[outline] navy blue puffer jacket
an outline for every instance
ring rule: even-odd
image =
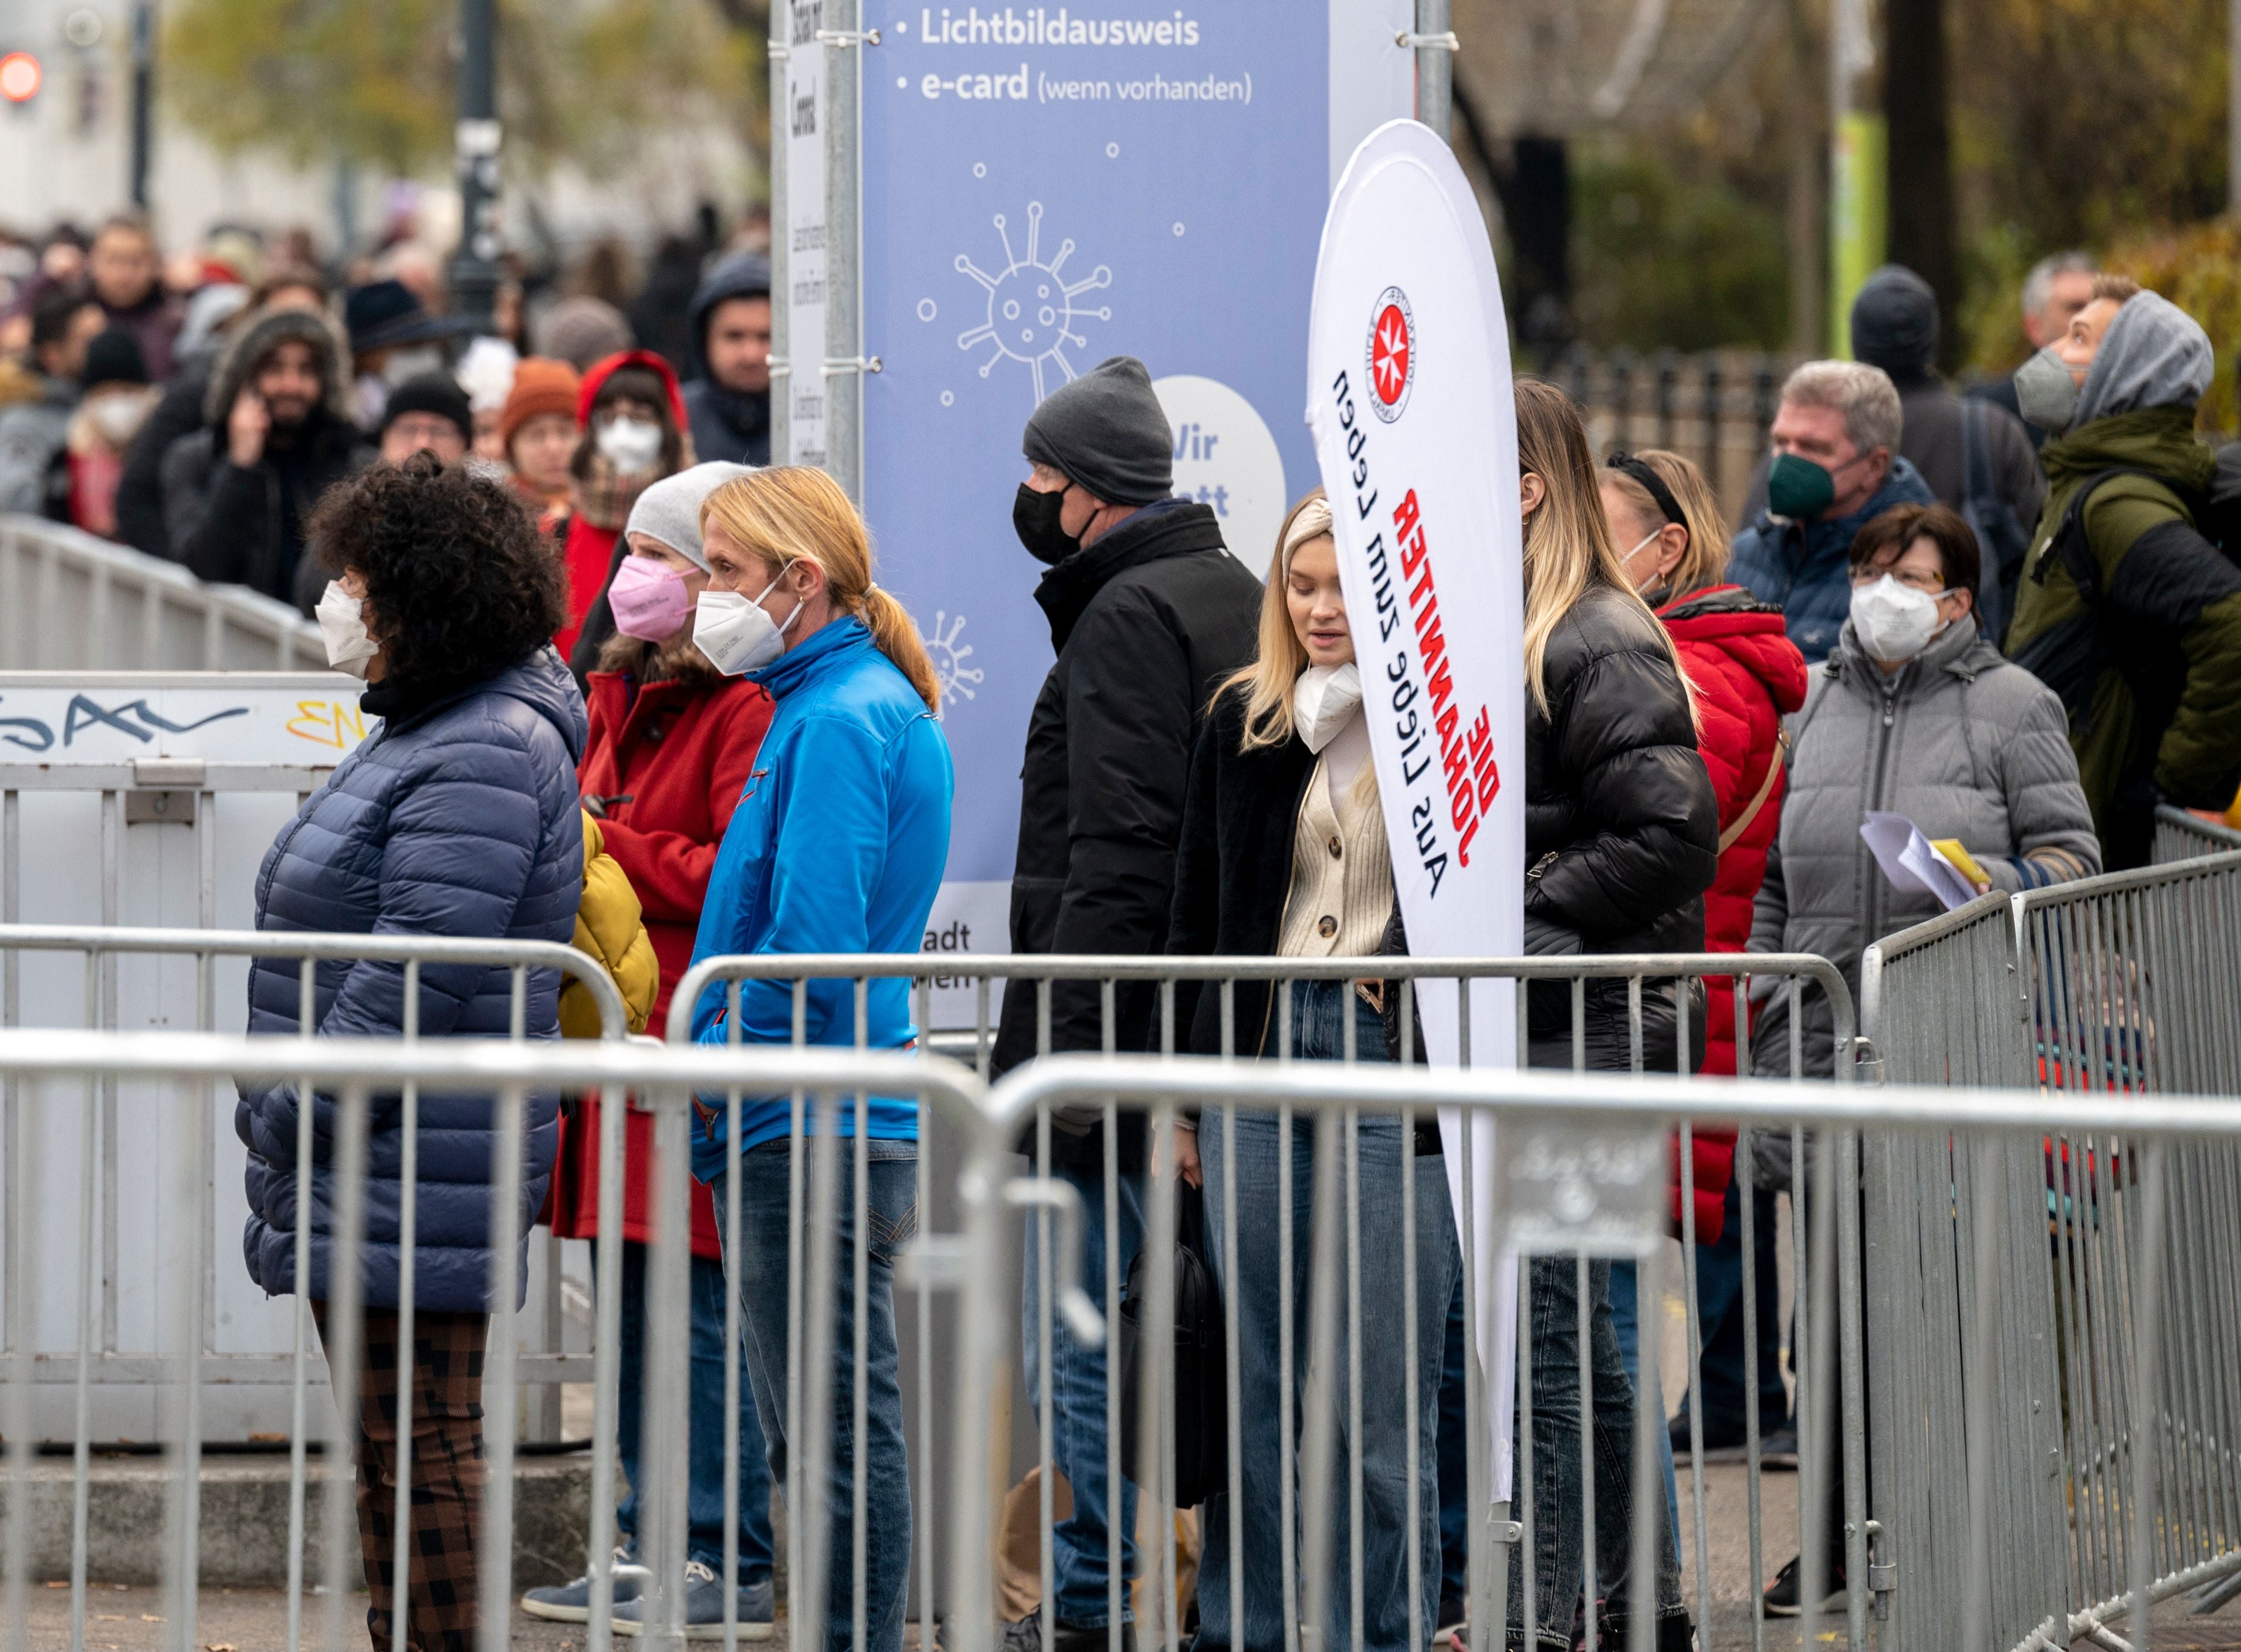
[[[582,832],[574,771],[587,734],[585,711],[572,676],[547,648],[476,686],[382,722],[307,801],[266,853],[256,888],[258,929],[570,941],[582,883]],[[495,1104],[489,1095],[421,1094],[414,1302],[425,1310],[487,1311]],[[272,1295],[294,1291],[298,1097],[292,1083],[244,1084],[236,1128],[247,1147],[245,1254],[250,1276]],[[394,1093],[373,1099],[361,1281],[368,1307],[394,1307],[398,1300],[401,1103]],[[323,1036],[398,1036],[403,1021],[403,964],[338,960],[318,965],[315,1007]],[[480,966],[422,966],[418,1020],[422,1036],[507,1036],[511,1023],[510,972]],[[332,1097],[315,1098],[311,1296],[328,1295],[328,1236],[334,1219]],[[518,1243],[542,1205],[558,1148],[557,1099],[535,1095],[527,1105]],[[258,960],[249,977],[249,1032],[262,1035],[298,1033],[297,961]],[[558,1037],[559,971],[537,969],[528,975],[526,1030],[532,1039]]]

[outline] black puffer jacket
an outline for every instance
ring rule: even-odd
[[[1529,696],[1526,730],[1526,924],[1545,941],[1534,951],[1575,950],[1551,940],[1566,930],[1579,936],[1578,951],[1595,953],[1695,952],[1703,946],[1703,893],[1715,879],[1718,832],[1716,796],[1701,758],[1684,686],[1656,619],[1613,589],[1592,587],[1550,634],[1544,657],[1545,712]],[[1624,1070],[1630,1062],[1626,985],[1591,982],[1586,994],[1587,1060],[1594,1070]],[[1529,1035],[1532,1066],[1571,1066],[1569,988],[1551,981],[1529,988]],[[1643,1059],[1648,1069],[1671,1068],[1675,1059],[1674,996],[1669,989],[1645,993]]]
[[[1174,870],[1174,893],[1166,951],[1174,956],[1267,956],[1276,952],[1294,864],[1294,849],[1301,798],[1316,766],[1314,755],[1296,733],[1281,744],[1241,751],[1247,692],[1241,688],[1222,692],[1200,733],[1193,753]],[[1217,985],[1186,982],[1177,986],[1177,1044],[1188,1054],[1221,1055],[1221,993]],[[1234,987],[1234,1048],[1228,1053],[1250,1057],[1274,1054],[1268,984],[1240,980]]]
[[[163,511],[171,556],[206,582],[244,585],[310,612],[325,583],[324,578],[297,579],[305,522],[325,489],[373,461],[378,451],[350,420],[345,354],[334,324],[325,316],[285,309],[255,317],[237,333],[213,372],[204,398],[204,428],[175,440],[165,452],[160,471]],[[324,386],[324,398],[286,445],[271,437],[258,465],[236,466],[230,458],[228,425],[237,395],[281,344],[293,342],[310,346]]]
[[[1174,498],[1153,505],[1047,572],[1035,594],[1049,619],[1057,657],[1033,710],[1023,765],[1020,826],[1012,893],[1011,940],[1013,952],[1145,955],[1166,950],[1190,754],[1214,686],[1253,655],[1262,588],[1227,551],[1212,508]],[[1060,985],[1052,994],[1052,1047],[1055,1051],[1102,1048],[1100,987],[1087,982]],[[1036,1053],[1035,991],[1023,986],[1007,992],[993,1061],[1000,1073]],[[1156,1042],[1155,993],[1146,987],[1120,993],[1117,1047],[1139,1052]],[[1094,1132],[1064,1145],[1102,1160]]]

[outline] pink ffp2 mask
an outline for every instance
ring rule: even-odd
[[[608,598],[618,631],[632,638],[658,644],[676,635],[692,612],[692,601],[681,573],[654,558],[633,554],[625,558],[611,581]]]

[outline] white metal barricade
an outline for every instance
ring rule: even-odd
[[[2241,1057],[2241,853],[2188,853],[2160,864],[2011,896],[1990,895],[1870,947],[1863,963],[1863,1008],[1870,1038],[1892,1084],[1986,1084],[2090,1112],[2037,1138],[1870,1134],[1867,1194],[1873,1504],[1896,1568],[1895,1632],[1908,1649],[2065,1648],[2075,1639],[2145,1645],[2144,1603],[2204,1587],[2203,1610],[2241,1594],[2241,1320],[2231,1263],[2241,1240],[2241,1144],[2227,1134],[2161,1141],[2137,1122],[2162,1095],[2233,1093]]]
[[[1714,954],[1508,959],[1132,958],[979,955],[939,960],[953,998],[961,987],[975,1007],[972,1027],[934,1036],[934,1047],[990,1072],[997,990],[1034,992],[1039,1054],[1049,1051],[1054,994],[1067,989],[1095,993],[1104,1047],[1115,1050],[1125,993],[1157,994],[1152,1025],[1162,1049],[1176,1047],[1175,993],[1186,982],[1221,994],[1223,1034],[1241,1045],[1233,1000],[1241,984],[1369,979],[1395,982],[1405,1007],[1419,982],[1491,979],[1560,984],[1568,990],[1574,1030],[1568,1059],[1584,1071],[1583,1015],[1589,983],[1624,984],[1631,1068],[1643,1073],[1643,997],[1657,982],[1734,980],[1737,1047],[1749,1051],[1746,978],[1790,999],[1791,1074],[1803,1077],[1798,1002],[1809,989],[1826,995],[1840,1051],[1851,1051],[1855,1023],[1850,993],[1828,960],[1808,956]],[[1857,1367],[1859,1268],[1856,1205],[1817,1197],[1791,1201],[1790,1236],[1797,1267],[1797,1323],[1811,1331],[1791,1353],[1801,1398],[1801,1522],[1829,1493],[1821,1463],[1830,1457],[1844,1463],[1850,1575],[1868,1576]],[[1696,1320],[1695,1201],[1684,1187],[1680,1231],[1688,1328],[1695,1594],[1701,1610],[1710,1602],[1714,1542],[1745,1548],[1752,1582],[1746,1616],[1755,1644],[1764,1632],[1758,1585],[1765,1581],[1751,1199],[1742,1200],[1747,1403],[1747,1528],[1715,1532],[1707,1515],[1702,1416],[1695,1386],[1702,1341]],[[725,987],[727,1036],[737,1037],[741,982],[779,980],[791,988],[795,1040],[802,1039],[811,982],[846,982],[860,1034],[865,996],[873,980],[913,979],[919,1025],[927,1025],[930,984],[926,957],[714,957],[694,966],[672,998],[670,1038],[689,1038],[695,1007],[712,986]],[[1047,1277],[1031,1294],[1040,1316],[1034,1466],[1039,1470],[1042,1637],[1051,1646],[1056,1628],[1052,1554],[1054,1465],[1052,1360],[1056,1291]],[[920,1448],[947,1461],[954,1414],[932,1411],[931,1383],[920,1383]],[[920,1501],[918,1599],[934,1597],[934,1539],[982,1528],[924,1526],[933,1506]],[[1118,1652],[1124,1582],[1119,1523],[1107,1521],[1107,1622]],[[1101,1185],[1080,1196],[1102,1195],[1103,1233],[1118,1232],[1118,1163],[1109,1106]],[[1689,1076],[1702,1057],[1702,1018],[1682,1008],[1675,1049],[1676,1067]],[[1107,1486],[1121,1481],[1119,1384],[1106,1381]],[[1482,1441],[1490,1422],[1482,1372],[1467,1362],[1468,1428]],[[1855,1138],[1841,1132],[1817,1174],[1856,1176]],[[918,1307],[920,1361],[927,1361],[939,1321],[922,1281]],[[1292,1037],[1289,991],[1274,993],[1270,1031],[1281,1051]],[[1821,1600],[1822,1549],[1817,1541],[1803,1544],[1806,1591]],[[1474,1568],[1474,1621],[1483,1622],[1494,1602],[1492,1575]],[[1038,1162],[1048,1162],[1054,1122],[1047,1110],[1028,1123]],[[1105,1269],[1103,1309],[1108,1321],[1120,1311],[1119,1269]],[[1855,1589],[1849,1617],[1863,1640],[1869,1590]],[[1465,1309],[1472,1346],[1482,1310],[1467,1278]],[[1037,1215],[1036,1256],[1048,1257],[1052,1241],[1047,1212]],[[1689,1120],[1679,1120],[1679,1163],[1693,1168]],[[1526,993],[1516,994],[1520,1060],[1528,1047]],[[1155,1189],[1147,1232],[1173,1220]],[[1790,1120],[1793,1163],[1805,1163],[1805,1131]],[[1638,1274],[1638,1302],[1657,1301],[1646,1269]],[[1462,1058],[1471,1060],[1470,1015],[1464,1010]],[[1749,1162],[1749,1136],[1738,1143],[1738,1175]],[[1839,1374],[1836,1383],[1810,1381],[1814,1369]],[[1850,1059],[1836,1063],[1839,1082],[1851,1078]],[[996,1267],[994,1276],[1016,1280],[1017,1268]],[[1646,1330],[1642,1359],[1656,1357]]]
[[[59,1341],[8,1339],[6,1357],[28,1361],[43,1391],[32,1422],[42,1437],[67,1437],[72,1406],[88,1404],[102,1439],[154,1439],[161,1294],[151,1286],[162,1260],[195,1233],[233,1228],[225,1196],[238,1194],[244,1150],[234,1134],[234,1097],[217,1093],[194,1134],[180,1138],[174,1120],[150,1132],[126,1128],[126,1119],[142,1100],[110,1079],[98,1087],[76,1139],[48,1139],[31,1160],[43,1180],[77,1187],[89,1223],[85,1248],[34,1272],[25,1269],[10,1238],[0,1240],[0,1267],[46,1304]],[[615,986],[595,959],[560,943],[479,941],[447,938],[0,925],[0,1026],[109,1031],[165,1023],[186,1030],[240,1032],[245,1021],[245,966],[255,958],[296,962],[299,996],[309,1001],[316,970],[364,960],[401,963],[411,996],[423,964],[485,964],[525,983],[531,970],[555,970],[592,996],[607,1040],[626,1035],[626,1014]],[[300,1325],[233,1267],[211,1258],[203,1280],[203,1370],[222,1390],[205,1421],[216,1437],[237,1441],[283,1430],[301,1396],[277,1390],[301,1384]],[[592,1359],[566,1350],[560,1243],[549,1238],[532,1253],[538,1345],[520,1358],[519,1380],[544,1390],[535,1437],[559,1439],[561,1383],[592,1380]],[[168,1201],[165,1167],[184,1151],[208,1167],[201,1194],[184,1209]],[[11,1084],[0,1113],[0,1154],[18,1164],[20,1099]],[[60,1330],[73,1321],[57,1308],[95,1292],[93,1315],[78,1346]],[[120,1013],[120,987],[159,1003],[159,1012],[127,1018]],[[84,1379],[96,1392],[81,1401],[59,1389]]]
[[[296,671],[323,666],[326,659],[318,628],[291,606],[242,586],[206,585],[183,566],[54,522],[24,516],[0,516],[0,669],[68,671]]]
[[[498,1143],[491,1198],[494,1228],[507,1240],[492,1246],[489,1410],[483,1430],[491,1464],[478,1548],[478,1596],[484,1647],[505,1646],[512,1602],[515,1247],[508,1234],[519,1198],[525,1100],[531,1093],[596,1090],[619,1120],[626,1093],[659,1114],[661,1151],[679,1169],[694,1094],[718,1094],[746,1080],[819,1099],[871,1089],[924,1098],[969,1132],[978,1117],[979,1083],[968,1072],[937,1060],[829,1052],[684,1050],[641,1040],[243,1039],[214,1035],[17,1031],[0,1033],[0,1075],[22,1111],[17,1140],[86,1129],[93,1091],[110,1084],[144,1097],[149,1125],[165,1110],[181,1114],[188,1140],[212,1092],[252,1078],[290,1080],[337,1100],[331,1254],[354,1256],[365,1230],[369,1110],[383,1096],[397,1100],[410,1186],[418,1094],[438,1088],[492,1093]],[[199,1228],[165,1259],[171,1345],[151,1358],[151,1376],[163,1384],[169,1513],[164,1525],[164,1647],[195,1649],[203,1405],[217,1383],[202,1346],[199,1323],[211,1247]],[[285,1628],[269,1642],[295,1648],[304,1640],[307,1448],[322,1440],[331,1465],[349,1462],[356,1428],[361,1312],[358,1268],[341,1261],[324,1317],[334,1409],[298,1402],[291,1425],[291,1555]],[[647,1350],[648,1445],[677,1430],[689,1352],[682,1289],[687,1259],[683,1191],[666,1182]],[[52,1247],[89,1243],[90,1206],[31,1173],[37,1154],[17,1148],[8,1160],[6,1221],[15,1266],[3,1312],[19,1342],[34,1311],[21,1286]],[[686,1484],[682,1451],[647,1450],[640,1544],[652,1604],[645,1621],[652,1643],[680,1642]],[[324,1645],[341,1649],[364,1633],[350,1624],[358,1568],[351,1558],[352,1479],[338,1471],[325,1480]],[[590,1648],[608,1648],[615,1482],[612,1398],[601,1405],[602,1448],[595,1455],[587,1551],[599,1584],[586,1630]],[[75,1380],[79,1398],[70,1577],[72,1645],[84,1642],[90,1299],[80,1295]],[[35,1365],[18,1358],[7,1367],[5,1429],[10,1511],[27,1511],[36,1439],[29,1425]],[[17,1517],[0,1542],[7,1633],[20,1636],[30,1609],[29,1521]],[[400,1395],[411,1395],[412,1205],[405,1200],[400,1241]],[[206,1186],[204,1160],[184,1152],[170,1167],[172,1198],[192,1204]],[[602,1226],[619,1221],[619,1125],[603,1160]],[[406,1582],[408,1498],[396,1498],[398,1584]],[[601,1344],[600,1392],[612,1397],[618,1373],[612,1334]],[[299,1131],[298,1186],[310,1185],[313,1133]],[[796,1622],[797,1645],[820,1644],[813,1608]],[[298,1227],[298,1279],[311,1278],[309,1226]],[[298,1393],[309,1398],[309,1334],[297,1354]],[[398,1438],[411,1439],[409,1410],[398,1420]],[[823,1502],[814,1482],[805,1495],[813,1511]]]

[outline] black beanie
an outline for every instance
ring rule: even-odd
[[[1937,355],[1939,335],[1938,305],[1935,292],[1920,276],[1901,265],[1887,264],[1872,272],[1857,294],[1850,312],[1851,346],[1856,359],[1882,369],[1896,381],[1917,380],[1929,376]]]
[[[410,411],[432,413],[454,422],[465,442],[473,439],[473,420],[471,405],[465,393],[447,372],[430,372],[410,378],[391,391],[383,411],[380,430],[385,433],[391,424]]]
[[[1048,395],[1031,415],[1023,436],[1023,451],[1029,460],[1052,466],[1107,504],[1141,506],[1167,497],[1173,490],[1173,431],[1142,363],[1133,357],[1114,357]]]
[[[80,382],[88,385],[117,383],[145,385],[151,379],[137,336],[128,329],[112,324],[99,333],[89,343]]]

